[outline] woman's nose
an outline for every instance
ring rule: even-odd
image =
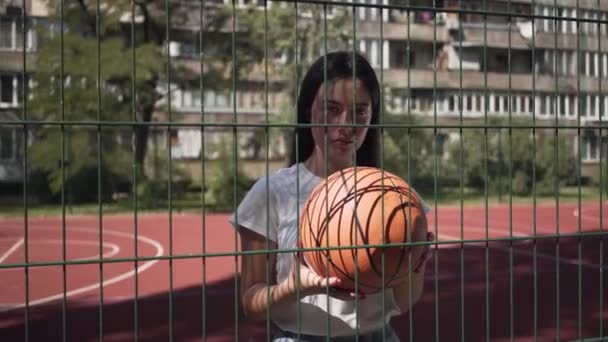
[[[342,111],[339,116],[339,124],[344,124],[342,125],[351,124],[353,121],[353,113],[347,109],[346,109]]]

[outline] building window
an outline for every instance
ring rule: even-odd
[[[599,152],[599,136],[594,131],[588,130],[583,133],[581,137],[581,149],[580,147],[581,157],[582,161],[598,161],[600,153]]]
[[[8,20],[4,18],[0,18],[0,48],[7,49],[12,49],[14,45],[13,44],[13,22]]]
[[[191,93],[192,101],[192,105],[195,107],[200,108],[202,105],[202,99],[200,91],[194,91],[192,92]]]
[[[22,22],[20,17],[0,17],[0,49],[22,50],[25,36],[24,34]],[[26,49],[33,49],[34,31],[27,28],[26,27],[27,43]]]
[[[569,117],[574,118],[576,118],[578,114],[578,111],[577,96],[569,96],[569,114],[568,112]]]
[[[567,98],[565,95],[561,95],[558,97],[559,101],[559,112],[561,117],[566,116],[567,108]]]
[[[14,75],[0,75],[0,107],[14,107],[18,106],[22,92],[21,85],[22,84],[20,76]]]
[[[15,135],[13,129],[5,128],[0,128],[0,160],[13,160],[15,157]]]

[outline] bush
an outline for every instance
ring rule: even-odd
[[[72,204],[95,203],[101,197],[102,201],[108,201],[112,199],[112,194],[130,182],[129,166],[130,162],[129,154],[126,149],[118,143],[117,135],[112,132],[104,132],[101,147],[97,142],[97,133],[93,130],[82,128],[72,130],[64,134],[56,129],[44,128],[37,131],[36,143],[29,146],[30,177],[29,175],[30,188],[40,201],[59,202],[64,192],[66,202]],[[101,165],[98,159],[99,148],[102,152]]]
[[[209,180],[207,184],[207,191],[206,195],[209,200],[209,209],[215,211],[226,212],[235,210],[235,206],[239,204],[255,181],[248,178],[242,171],[241,167],[235,169],[232,145],[232,138],[226,138],[220,148],[220,158],[213,162],[213,166],[209,173]]]
[[[456,171],[458,167],[458,154],[455,154],[451,160],[444,160],[441,151],[434,151],[435,147],[440,144],[432,129],[424,128],[391,127],[384,130],[382,138],[383,146],[383,165],[386,170],[395,174],[412,183],[414,187],[422,192],[433,188],[436,181],[443,186],[453,186],[459,184],[459,175]],[[429,124],[421,118],[414,116],[410,117],[393,115],[386,117],[385,123],[399,125],[416,125]],[[435,175],[435,166],[437,171]]]
[[[216,211],[233,211],[243,198],[254,182],[245,177],[241,172],[238,172],[235,177],[234,173],[226,169],[225,172],[220,172],[210,183],[208,189],[210,197],[212,201],[212,209]]]
[[[161,208],[166,206],[168,201],[168,186],[167,181],[161,180],[146,180],[137,184],[136,192],[137,196],[137,204],[138,208],[147,209],[156,209]]]
[[[466,186],[482,192],[487,185],[490,193],[508,194],[510,178],[512,194],[520,196],[530,196],[535,181],[536,187],[536,193],[540,195],[552,194],[555,190],[556,172],[560,186],[577,184],[577,165],[572,142],[569,137],[559,136],[559,140],[549,132],[537,131],[535,146],[531,129],[516,127],[529,125],[527,121],[513,120],[513,130],[504,129],[488,128],[486,137],[483,129],[468,130],[464,131],[464,173]],[[457,160],[460,149],[458,144],[450,146],[450,154]],[[506,124],[501,119],[492,119],[489,125]],[[556,156],[556,146],[559,150]]]
[[[125,176],[112,173],[112,171],[102,167],[101,172],[101,178],[99,178],[97,167],[92,166],[80,168],[76,173],[69,173],[66,169],[66,176],[65,183],[57,185],[54,189],[50,183],[51,176],[47,173],[39,169],[32,172],[28,179],[28,194],[34,203],[60,203],[63,190],[64,191],[66,204],[77,204],[94,203],[98,202],[100,195],[103,202],[111,201],[114,193],[124,187],[130,181]]]
[[[519,170],[515,172],[512,184],[512,193],[519,196],[528,195],[531,190],[531,177],[523,171]]]

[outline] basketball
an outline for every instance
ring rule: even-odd
[[[326,248],[302,252],[303,262],[319,275],[327,277],[337,277],[341,279],[341,288],[362,293],[374,293],[408,278],[410,263],[408,257],[411,247],[403,245],[387,246],[382,245],[412,241],[414,227],[427,223],[420,200],[407,182],[395,175],[377,168],[359,166],[341,170],[332,174],[314,188],[304,204],[300,221],[299,246],[305,249]],[[412,258],[411,264],[413,268],[416,260]]]

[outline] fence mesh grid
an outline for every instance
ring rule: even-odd
[[[397,322],[400,340],[492,340],[497,339],[606,340],[605,260],[606,123],[605,77],[608,73],[608,55],[605,51],[608,6],[600,1],[408,1],[243,1],[49,1],[48,22],[32,12],[37,1],[6,1],[0,38],[14,40],[7,50],[19,56],[18,72],[4,73],[0,88],[2,153],[12,146],[21,176],[19,194],[7,203],[0,253],[0,272],[17,292],[7,291],[0,304],[0,315],[7,323],[0,331],[9,340],[36,340],[40,312],[55,311],[62,326],[49,335],[67,342],[83,328],[71,314],[81,293],[93,293],[95,337],[102,341],[112,337],[117,313],[111,306],[125,297],[130,301],[128,335],[136,341],[156,333],[146,320],[151,309],[141,291],[156,281],[166,295],[166,312],[158,312],[159,339],[185,340],[181,296],[197,300],[193,335],[199,339],[270,340],[274,329],[271,310],[267,310],[260,328],[242,315],[240,263],[244,257],[265,254],[265,282],[270,285],[275,278],[273,261],[280,255],[304,251],[300,248],[273,248],[268,238],[263,250],[241,251],[239,231],[207,218],[237,209],[243,196],[243,171],[264,179],[266,235],[271,236],[271,186],[268,175],[278,168],[273,150],[277,137],[298,128],[337,127],[379,129],[381,140],[379,169],[386,170],[401,162],[401,176],[421,194],[433,209],[428,218],[435,241],[390,244],[399,246],[431,246],[432,256],[426,271],[423,299]],[[298,123],[295,113],[304,71],[314,59],[333,49],[338,35],[346,49],[362,51],[375,67],[381,87],[379,123],[356,124],[356,89],[352,89],[353,109],[349,124],[328,122],[328,83],[324,81],[324,124]],[[108,241],[120,235],[108,215],[116,202],[105,197],[106,179],[120,170],[128,177],[125,224],[132,228],[129,252],[107,257]],[[186,161],[197,177],[190,213],[200,220],[181,222],[184,199],[177,170],[185,163],[175,145],[182,131],[198,131],[198,153]],[[52,215],[33,218],[41,207],[30,193],[37,192],[41,153],[33,147],[42,144],[57,148],[46,153],[60,155],[55,167],[42,166],[55,190]],[[93,203],[89,219],[95,257],[77,258],[68,245],[74,243],[73,208]],[[150,254],[139,237],[151,221],[145,220],[148,197],[161,203],[156,230],[164,230],[164,253]],[[161,137],[167,163],[150,171],[136,158]],[[184,269],[179,263],[195,260],[198,266],[195,297],[182,292]],[[242,135],[247,132],[262,132],[255,142],[265,151],[253,158],[243,156]],[[51,253],[41,249],[46,238],[38,233],[47,219],[61,236]],[[181,249],[187,224],[197,223],[199,250]],[[111,139],[128,154],[127,171],[106,167],[122,157],[107,147]],[[221,269],[231,281],[218,290],[207,277],[209,269]],[[224,178],[209,174],[214,161],[205,154],[215,148],[228,162],[216,167]],[[307,251],[390,247],[355,240],[353,246],[311,248]],[[171,43],[189,34],[191,54],[176,54]],[[93,178],[78,182],[70,167],[93,167]],[[84,266],[95,267],[96,280],[80,281],[73,275]],[[258,90],[262,105],[255,114],[242,102]],[[47,25],[38,33],[59,48],[48,48],[46,39],[36,39],[37,49],[30,48],[35,24]],[[158,116],[144,118],[146,96],[159,95],[152,103]],[[217,211],[218,199],[208,196],[208,188],[218,189],[229,203]],[[40,270],[61,270],[59,284],[46,281]],[[150,261],[165,269],[155,278],[144,278]],[[229,148],[213,146],[210,137],[223,131]],[[77,190],[96,194],[86,203],[71,199]],[[122,54],[103,56],[119,36]],[[111,289],[126,278],[133,282],[119,296]],[[31,83],[37,72],[55,80],[45,84]],[[152,22],[154,39],[147,38],[140,24]],[[128,265],[125,277],[115,277],[114,265]],[[482,227],[468,229],[466,221],[476,215]],[[257,58],[257,69],[245,72],[239,68]],[[88,31],[74,32],[79,20],[89,23]],[[216,247],[220,235],[230,238],[224,249]],[[298,300],[297,322],[307,321]],[[8,57],[0,62],[0,70],[12,68]],[[45,282],[61,294],[44,294]],[[381,315],[385,315],[387,297],[383,287]],[[326,314],[327,341],[334,326]],[[469,201],[472,186],[480,197],[476,202]],[[82,42],[92,51],[72,51]],[[283,96],[289,105],[277,108],[276,101]],[[154,182],[158,193],[141,190]],[[301,140],[294,134],[296,160]],[[213,69],[218,60],[224,67],[217,75]],[[84,66],[81,55],[96,56]],[[216,326],[215,314],[221,317],[223,331]],[[78,164],[81,158],[95,161],[85,166]],[[42,92],[55,92],[44,103]],[[224,296],[222,302],[212,301],[212,296]],[[23,207],[13,210],[16,197]],[[294,187],[301,190],[299,172]],[[9,9],[20,8],[19,14],[9,14]],[[275,295],[268,285],[266,298]],[[521,159],[531,149],[531,160]],[[107,98],[122,96],[116,104]],[[405,90],[403,97],[391,87]],[[92,134],[90,141],[78,134]]]

